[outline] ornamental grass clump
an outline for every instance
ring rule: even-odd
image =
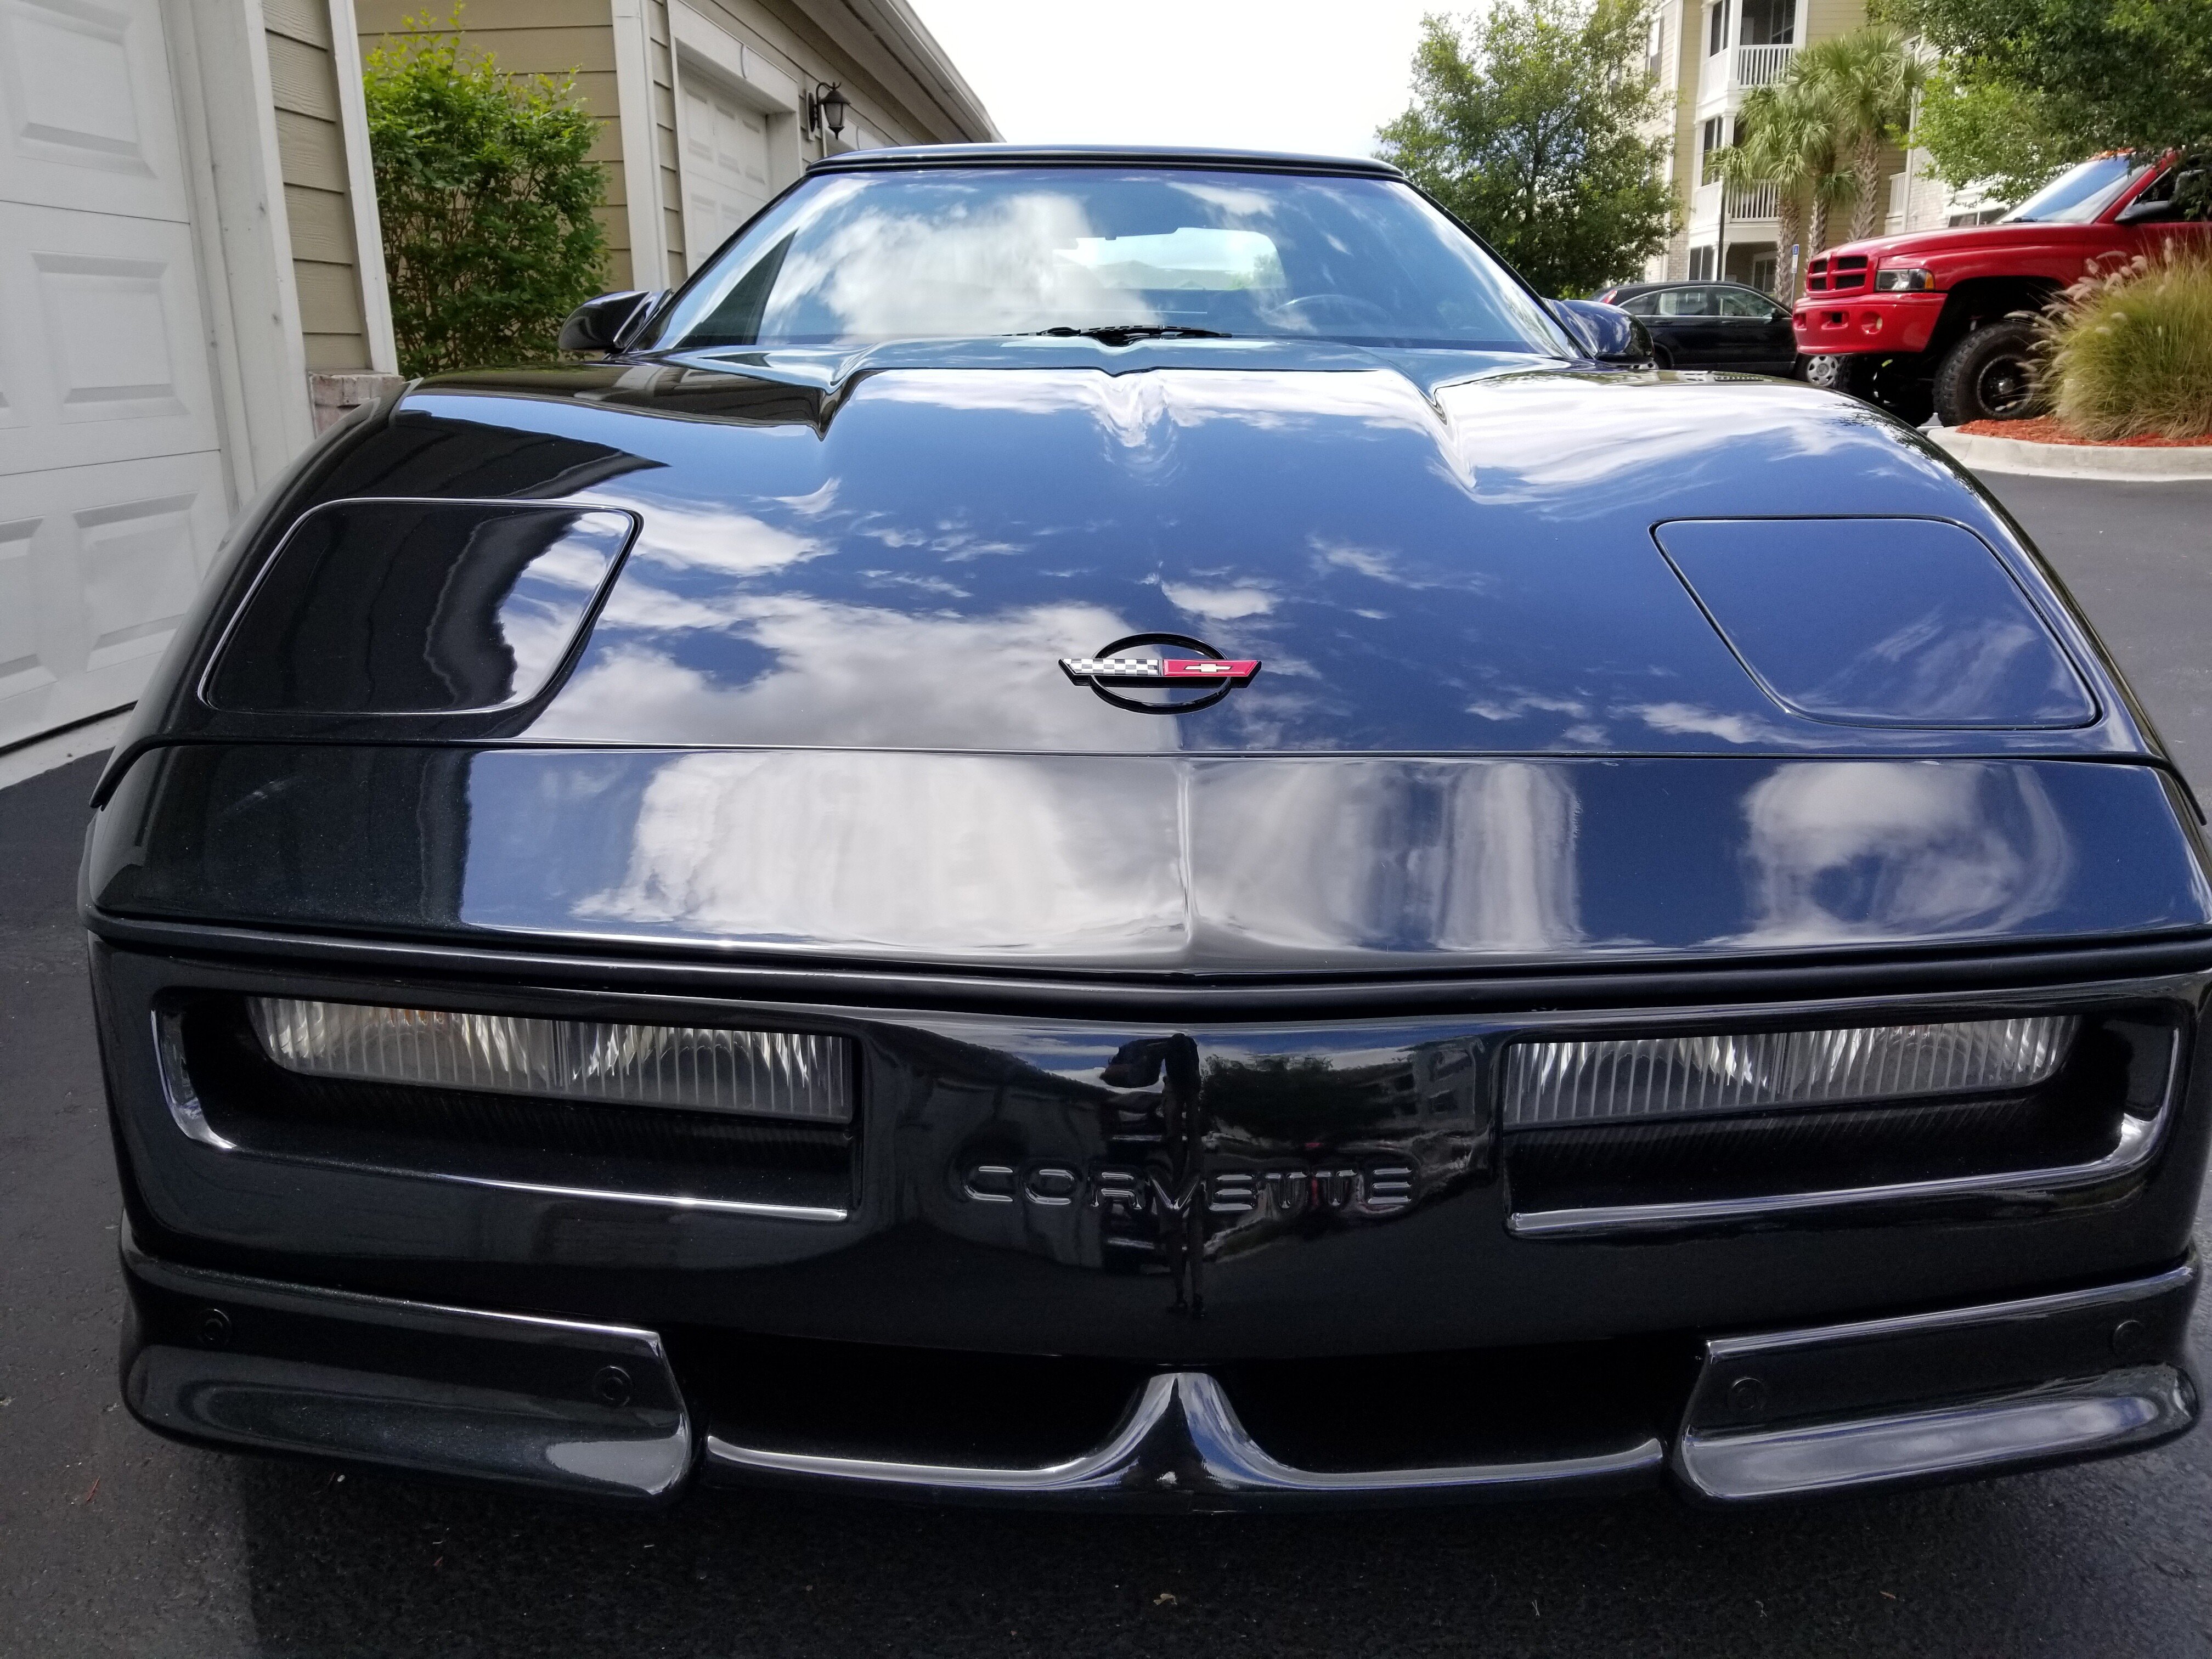
[[[2191,439],[2212,435],[2212,249],[2170,245],[2156,257],[2139,256],[2109,271],[2094,273],[2071,286],[2052,304],[2045,323],[2054,412],[2061,424],[2081,437],[2106,441],[2144,437]]]
[[[427,15],[411,18],[365,59],[365,91],[387,277],[400,369],[410,375],[554,359],[560,325],[572,309],[605,288],[606,241],[596,213],[605,198],[605,171],[589,157],[599,126],[575,102],[574,79],[504,75],[489,54],[466,50],[456,35]]]

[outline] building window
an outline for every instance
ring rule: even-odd
[[[1700,134],[1700,181],[1705,183],[1712,183],[1716,177],[1715,167],[1715,154],[1725,145],[1725,117],[1713,117],[1703,123]]]
[[[1740,0],[1741,19],[1739,43],[1745,46],[1788,45],[1793,43],[1796,0]]]
[[[1723,51],[1726,44],[1727,0],[1719,0],[1708,9],[1708,56],[1714,55]]]
[[[1647,76],[1656,79],[1661,72],[1663,52],[1663,18],[1656,13],[1650,20],[1647,43]]]
[[[1715,278],[1717,265],[1717,248],[1708,246],[1690,249],[1688,281],[1710,281]]]

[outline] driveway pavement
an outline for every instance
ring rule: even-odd
[[[2136,1458],[1953,1489],[1745,1516],[1693,1515],[1665,1500],[1340,1518],[1102,1521],[713,1496],[647,1520],[204,1453],[158,1441],[115,1404],[114,1191],[71,897],[92,759],[0,793],[0,1656],[471,1655],[1237,1655],[1920,1656],[1966,1659],[2212,1655],[2212,1432]],[[2212,771],[2212,485],[2116,486],[2000,477],[1992,483],[2081,598],[2200,787]]]

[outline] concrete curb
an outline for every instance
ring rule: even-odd
[[[1954,428],[1937,427],[1926,429],[1924,435],[1973,470],[2057,477],[2124,482],[2164,482],[2212,479],[2212,446],[2182,447],[2130,447],[2044,443],[1965,433]]]

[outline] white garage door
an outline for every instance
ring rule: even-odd
[[[763,206],[772,193],[769,176],[769,118],[730,94],[687,63],[684,68],[685,241],[695,266]]]
[[[159,0],[0,0],[0,747],[133,701],[190,601],[228,514]]]

